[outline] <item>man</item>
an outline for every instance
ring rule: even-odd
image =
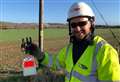
[[[47,65],[50,67],[54,67],[57,69],[64,69],[65,75],[65,82],[120,82],[120,66],[118,58],[118,55],[115,49],[103,39],[99,36],[95,36],[94,34],[94,30],[95,16],[92,10],[86,3],[82,2],[77,2],[79,3],[74,3],[70,8],[69,13],[68,11],[68,16],[67,20],[69,25],[70,43],[70,44],[63,48],[56,57],[54,57],[45,53],[43,59],[42,57],[42,61],[38,59],[39,60],[41,64]]]

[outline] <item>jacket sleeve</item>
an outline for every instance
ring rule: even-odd
[[[44,58],[41,63],[42,64],[46,66],[51,68],[55,68],[54,62],[56,57],[55,55],[52,55],[46,52],[45,51]]]
[[[56,67],[59,71],[59,69],[64,69],[65,68],[65,64],[66,52],[66,47],[65,47],[62,49],[61,50],[56,57]]]
[[[97,67],[98,74],[98,78],[100,81],[101,82],[115,82],[113,81],[117,82],[120,82],[120,67],[118,54],[116,50],[111,46],[109,44],[105,44],[100,50],[98,53],[98,69]]]
[[[59,69],[65,67],[65,61],[64,63],[65,59],[65,56],[66,48],[62,48],[64,49],[61,49],[57,55],[53,55],[49,54],[46,52],[45,51],[45,56],[42,62],[40,63],[48,67],[50,67],[56,70],[57,69]]]

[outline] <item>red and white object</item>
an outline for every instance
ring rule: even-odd
[[[23,75],[26,76],[36,75],[37,74],[36,67],[37,66],[35,60],[35,58],[31,55],[27,55],[24,59],[22,64],[23,68]]]

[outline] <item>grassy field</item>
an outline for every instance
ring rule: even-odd
[[[38,30],[36,29],[14,29],[10,30],[0,30],[0,71],[5,70],[20,71],[21,69],[21,68],[23,57],[26,55],[22,53],[20,48],[21,40],[22,38],[29,37],[31,36],[34,42],[37,43],[38,41]],[[52,54],[57,54],[57,53],[66,43],[67,45],[69,41],[68,30],[68,29],[45,29],[44,32],[44,50]],[[120,47],[116,41],[113,37],[111,33],[108,29],[96,29],[96,30],[95,34],[98,35],[102,36],[105,39],[112,45],[117,49],[120,50]],[[112,29],[112,30],[115,34],[118,39],[120,40],[120,29]],[[119,53],[120,55],[120,52]]]
[[[14,42],[18,41],[22,38],[31,36],[33,39],[37,39],[38,37],[38,30],[36,29],[17,29],[19,30],[15,29],[10,29],[12,30],[1,30],[0,33],[0,42],[5,42],[14,41]],[[53,39],[57,38],[61,38],[67,35],[67,30],[65,29],[45,29],[44,32],[44,38],[46,39],[50,38]]]
[[[19,30],[15,29],[11,29],[13,30],[1,30],[0,33],[0,46],[1,44],[0,48],[3,47],[1,48],[5,47],[3,48],[7,47],[6,48],[10,46],[20,46],[21,42],[21,39],[26,37],[30,37],[31,36],[34,41],[37,42],[38,40],[38,30],[36,29],[21,29],[23,30],[17,29]],[[56,48],[60,48],[69,41],[68,38],[69,40],[68,34],[68,30],[66,29],[45,29],[44,32],[44,46],[45,50],[50,51],[50,53],[52,48],[56,50],[59,50]],[[97,35],[99,35],[106,39],[109,43],[115,47],[119,45],[118,44],[114,38],[113,37],[111,33],[108,29],[96,29],[98,30],[94,33]],[[120,29],[112,29],[112,30],[115,34],[118,39],[120,40]],[[56,53],[56,51],[52,51],[52,53]]]

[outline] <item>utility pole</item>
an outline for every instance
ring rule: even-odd
[[[44,0],[39,0],[39,37],[38,35],[39,41],[39,47],[41,52],[43,52],[43,14],[44,10],[43,12],[44,8],[43,9],[44,5]]]

